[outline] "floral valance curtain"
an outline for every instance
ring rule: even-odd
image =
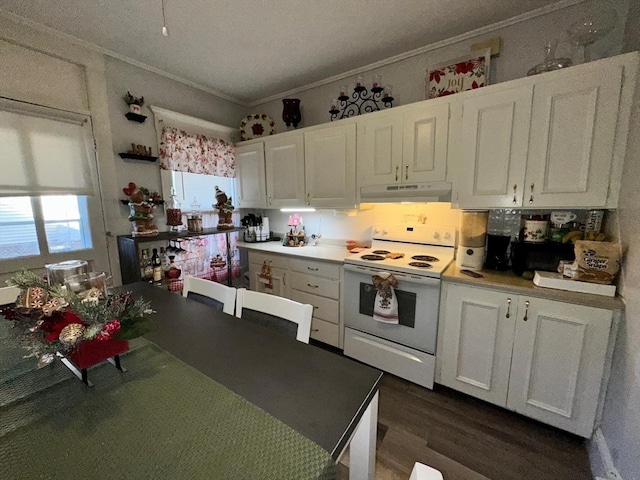
[[[160,162],[160,168],[169,170],[192,173],[212,175],[235,178],[235,157],[233,145],[223,140],[216,138],[208,138],[202,135],[189,133],[180,129],[168,126],[163,128],[159,150]]]

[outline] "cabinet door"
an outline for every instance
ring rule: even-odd
[[[442,361],[441,380],[444,385],[501,406],[506,406],[511,358],[511,354],[515,325],[517,297],[505,293],[456,285],[447,285],[444,315],[440,320],[444,322],[444,336],[441,350],[438,354]]]
[[[461,142],[459,155],[456,160],[454,185],[457,185],[458,208],[494,208],[511,207],[522,204],[525,171],[530,123],[532,94],[533,86],[525,86],[517,88],[496,91],[490,94],[474,93],[463,101]]]
[[[290,298],[290,289],[288,275],[288,270],[275,267],[271,267],[272,284],[273,288],[271,294],[286,298]],[[261,267],[255,264],[250,264],[249,272],[250,280],[250,286],[251,290],[264,293],[266,284],[260,281]]]
[[[605,207],[612,164],[622,76],[622,66],[614,69],[587,75],[566,77],[559,80],[536,83],[534,89],[529,154],[527,166],[524,206],[541,207],[563,207],[578,206]]]
[[[267,197],[268,206],[274,208],[304,206],[304,183],[305,179],[304,168],[304,146],[303,133],[296,135],[288,135],[283,138],[265,139],[265,154]]]
[[[445,104],[425,107],[409,111],[404,114],[403,131],[403,169],[401,173],[402,182],[446,181],[449,104]]]
[[[307,203],[312,206],[321,208],[342,207],[353,207],[356,203],[356,127],[355,122],[338,126],[322,128],[304,134],[305,150],[305,171]]]
[[[520,297],[516,325],[507,407],[523,414],[585,437],[591,436],[602,379],[612,317],[611,311],[535,298]]]
[[[403,116],[399,113],[391,113],[387,115],[375,115],[372,119],[364,120],[358,123],[358,167],[361,173],[361,186],[383,185],[401,182],[402,169],[403,135]]]
[[[237,199],[238,207],[247,208],[266,208],[265,177],[264,146],[262,142],[249,145],[235,147],[236,175]]]

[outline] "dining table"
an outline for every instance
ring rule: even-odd
[[[27,396],[0,404],[0,478],[139,478],[336,479],[338,461],[349,446],[349,479],[374,480],[378,391],[383,372],[317,346],[304,343],[267,328],[143,281],[119,287],[150,302],[154,329],[141,340],[132,341],[130,351],[121,356],[124,373],[105,363],[88,371],[95,385],[92,389],[72,377]],[[21,389],[7,383],[9,391]]]

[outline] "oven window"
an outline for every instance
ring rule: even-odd
[[[407,327],[414,328],[415,324],[416,298],[416,294],[411,292],[395,289],[395,293],[398,303],[398,308],[399,324]],[[359,313],[368,316],[373,317],[374,304],[377,291],[374,285],[365,283],[360,283],[360,290]]]

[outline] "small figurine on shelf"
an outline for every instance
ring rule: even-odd
[[[153,223],[153,212],[155,205],[149,195],[149,191],[143,187],[138,187],[135,183],[130,182],[127,187],[123,188],[123,191],[129,200],[130,213],[128,219],[132,225],[132,236],[154,236],[158,234],[158,228]]]
[[[129,109],[131,113],[140,114],[141,108],[144,104],[144,96],[137,97],[133,96],[129,91],[124,98],[125,102],[129,105]]]
[[[227,197],[228,196],[215,185],[215,195],[217,204],[213,205],[214,209],[219,216],[218,227],[219,230],[226,230],[234,228],[232,217],[234,207],[231,203],[232,199]]]

